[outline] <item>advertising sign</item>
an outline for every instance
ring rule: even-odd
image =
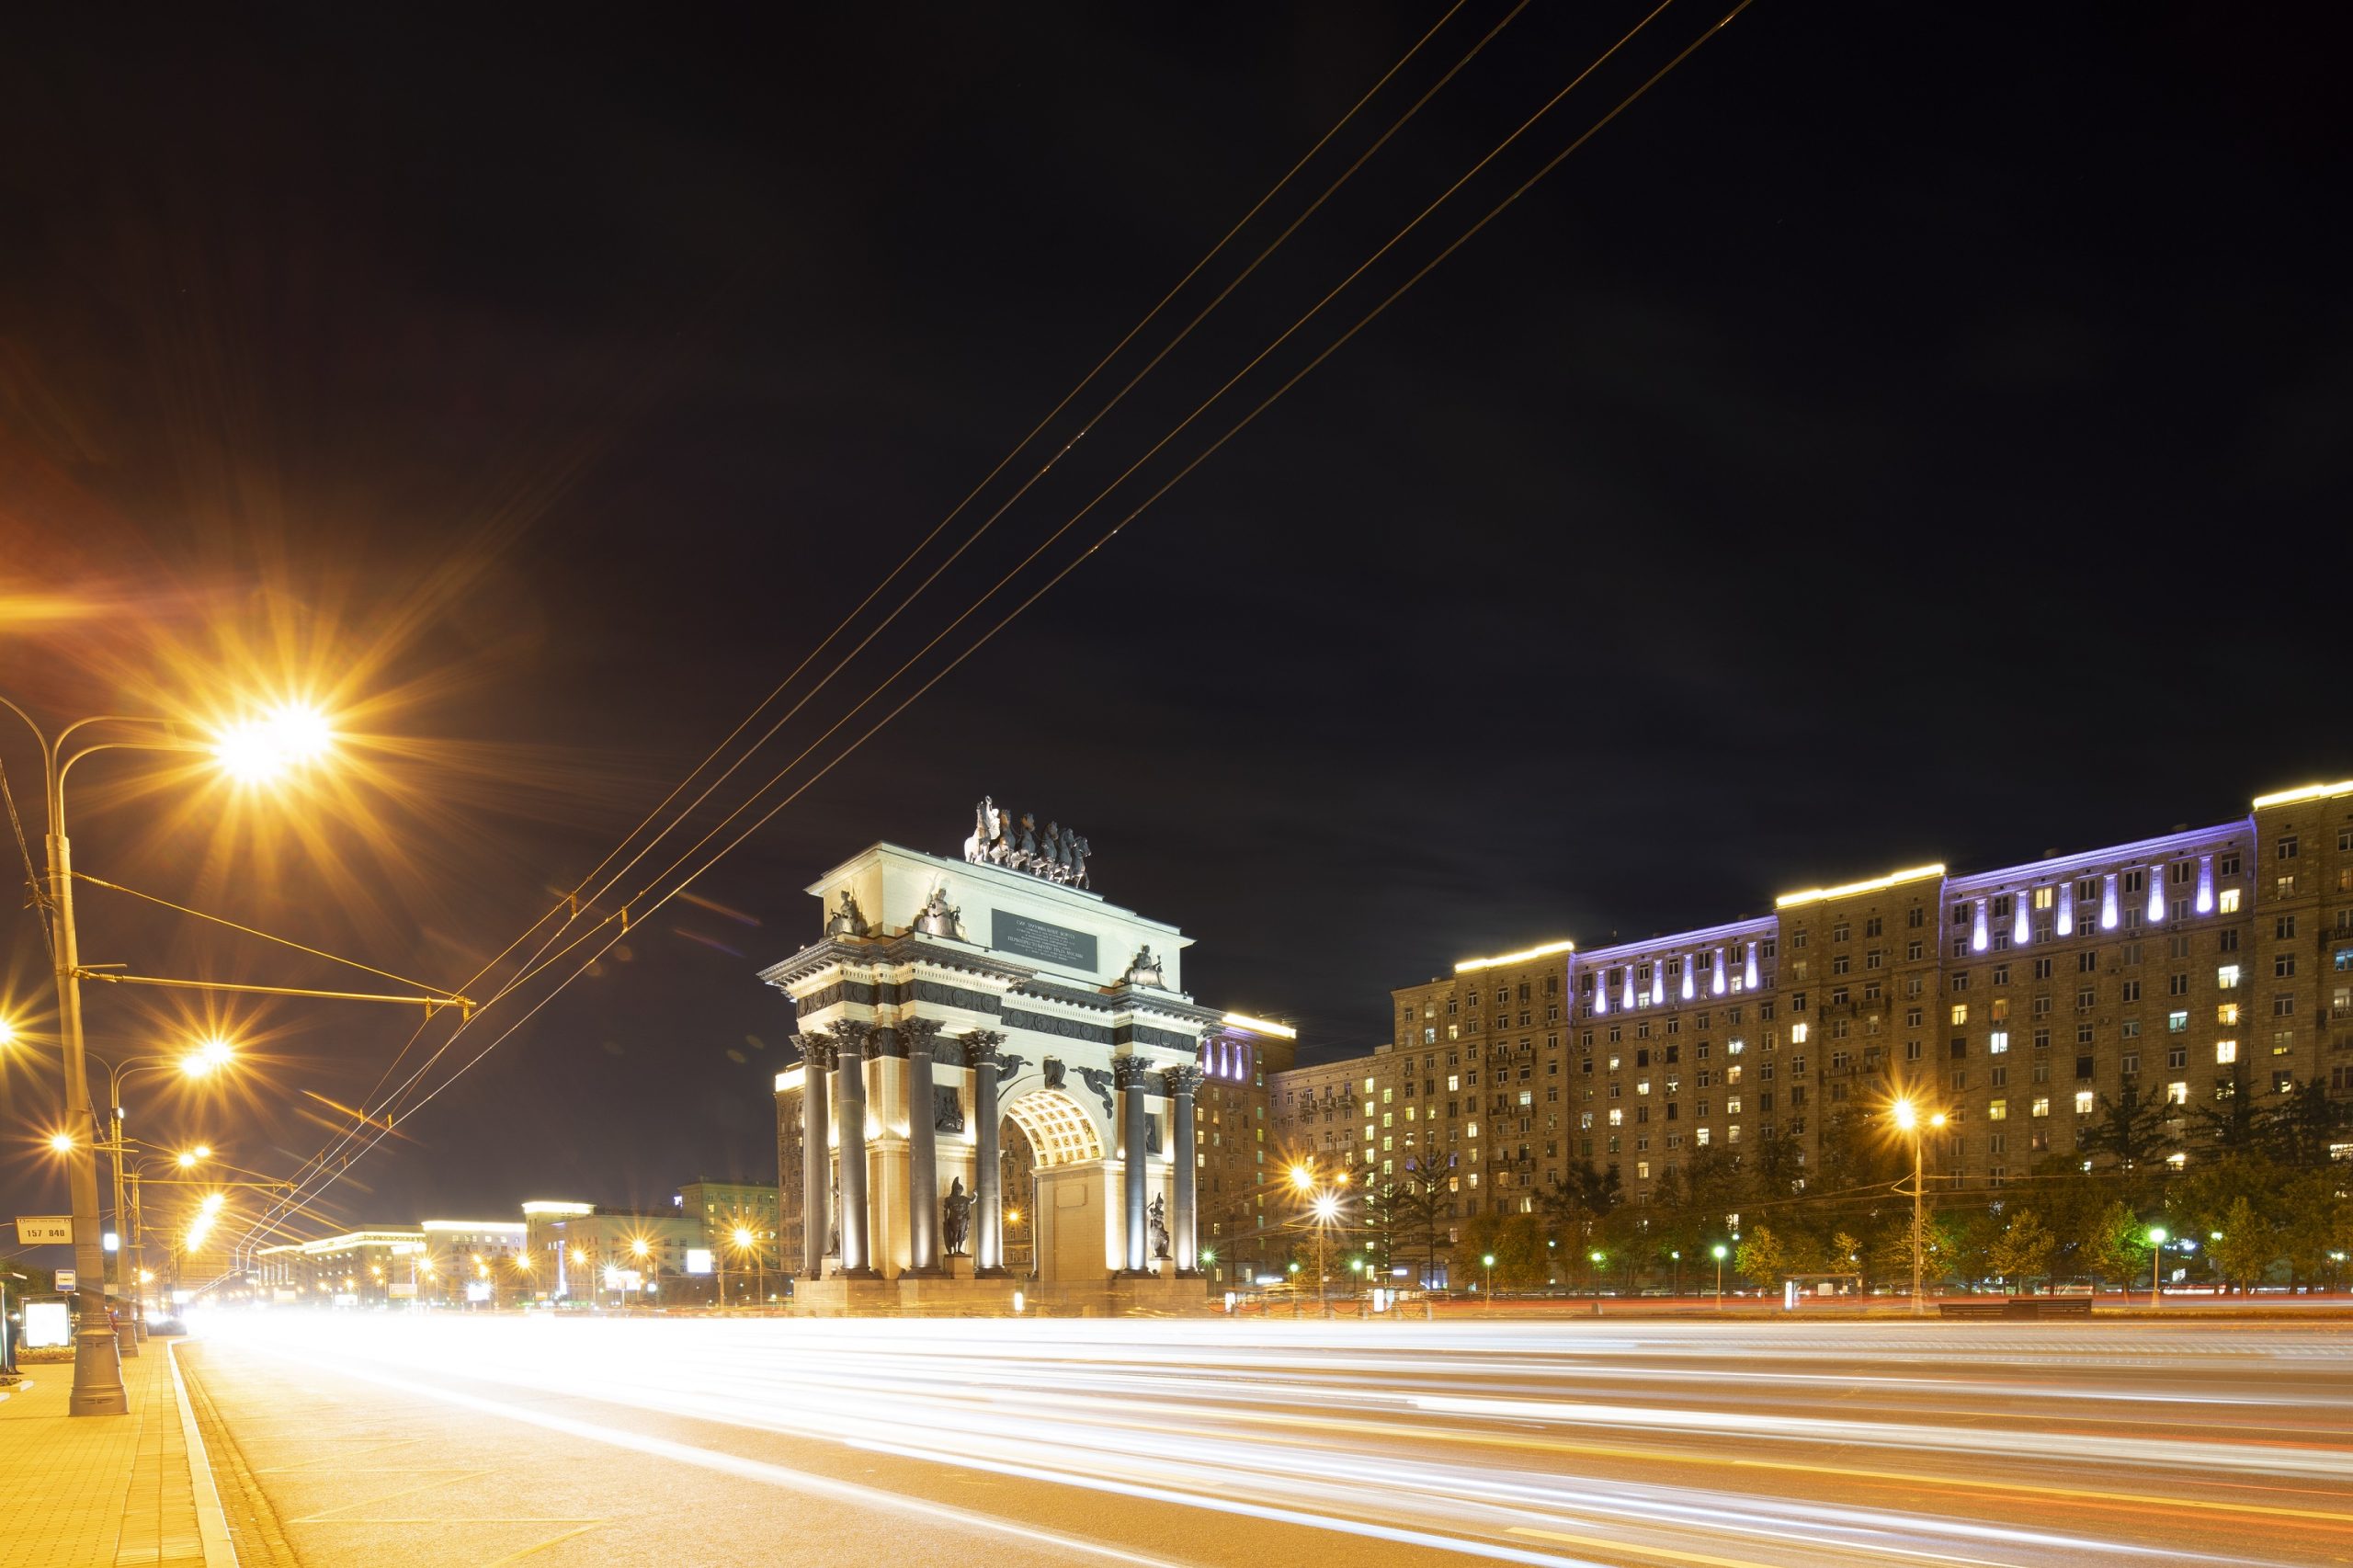
[[[73,1241],[71,1216],[20,1216],[16,1219],[18,1244],[27,1246],[43,1244],[71,1244]]]
[[[686,1273],[695,1276],[706,1276],[713,1273],[713,1254],[710,1248],[686,1248]]]
[[[76,1289],[77,1275],[75,1270],[68,1268],[54,1270],[56,1290],[63,1292],[70,1292]]]
[[[29,1301],[25,1304],[22,1346],[27,1348],[55,1348],[68,1346],[72,1341],[71,1318],[67,1303],[60,1301]]]

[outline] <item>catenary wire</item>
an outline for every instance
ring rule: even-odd
[[[617,857],[668,810],[688,786],[726,751],[820,656],[1129,346],[1142,333],[1157,319],[1191,281],[1220,255],[1233,241],[1356,116],[1445,28],[1468,0],[1456,0],[1303,154],[1199,258],[1140,320],[1097,363],[795,667],[719,742],[611,850],[576,883],[573,891],[562,903],[554,904],[461,983],[461,991],[481,980],[528,941],[532,935],[560,912],[568,912],[565,927],[577,919],[583,892]],[[1435,86],[1419,100],[1336,181],[1273,244],[1264,249],[1244,272],[1225,287],[1212,302],[1191,321],[1147,366],[1126,384],[1103,409],[1099,409],[1067,444],[1052,458],[975,532],[974,540],[1052,467],[1062,452],[1065,452],[1098,421],[1436,92]],[[814,690],[681,809],[670,824],[642,846],[637,854],[588,899],[591,904],[658,842],[683,823],[688,816],[773,733],[799,710]],[[544,959],[554,938],[543,944],[524,969],[485,1000],[484,1006],[506,996],[515,986],[538,971],[539,960]],[[425,1025],[414,1031],[381,1074],[369,1097],[374,1098],[424,1034]],[[1463,59],[1439,81],[1440,87],[1466,64],[1512,18],[1524,9],[1527,0],[1521,0],[1503,20],[1486,33]],[[913,601],[913,594],[858,645],[860,650]],[[335,1148],[323,1149],[315,1160],[324,1161],[335,1157]],[[926,579],[926,587],[939,573],[936,571]],[[402,1087],[416,1080],[414,1073]],[[429,1069],[431,1059],[419,1070]],[[969,546],[971,539],[957,552]],[[591,927],[591,933],[602,926]],[[563,927],[560,926],[558,936]]]
[[[1747,9],[1754,0],[1741,0],[1493,207],[1212,442],[972,642],[883,715],[813,774],[647,907],[649,915],[685,890],[863,744],[1112,540],[1132,521],[1461,247]],[[404,1111],[411,1116],[465,1074],[595,964],[620,938],[615,935],[530,1007]],[[381,1142],[388,1128],[367,1141],[362,1154]]]

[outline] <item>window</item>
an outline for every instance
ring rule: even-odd
[[[2122,982],[2120,988],[2120,1001],[2127,1003],[2138,1003],[2141,999],[2141,982],[2135,979]]]
[[[2079,1116],[2090,1116],[2096,1108],[2096,1092],[2089,1090],[2078,1090],[2075,1096],[2075,1113]]]
[[[1990,1054],[2004,1054],[2009,1050],[2009,1036],[2007,1030],[1994,1030],[1989,1037],[1988,1047]]]
[[[2038,1119],[2049,1117],[2050,1111],[2050,1099],[2046,1096],[2036,1096],[2030,1101],[2029,1117]]]
[[[1950,1023],[1957,1028],[1967,1024],[1969,1014],[1969,1006],[1965,1003],[1953,1005],[1950,1009]]]
[[[2283,861],[2297,858],[2299,854],[2299,839],[2293,835],[2281,837],[2275,846],[2275,858]]]
[[[2214,1048],[2216,1064],[2231,1064],[2238,1060],[2237,1042],[2234,1040],[2221,1040],[2216,1041]]]
[[[1998,1097],[1990,1100],[1988,1107],[1988,1117],[1990,1120],[1997,1121],[2006,1120],[2007,1112],[2006,1098]]]
[[[2296,955],[2291,951],[2281,951],[2275,954],[2274,966],[2275,978],[2290,978],[2294,976],[2297,971]]]

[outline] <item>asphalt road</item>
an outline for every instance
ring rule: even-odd
[[[2338,1323],[1799,1323],[832,1322],[318,1315],[283,1311],[213,1316],[193,1362],[229,1451],[215,1458],[265,1500],[241,1544],[246,1568],[270,1562],[270,1528],[302,1564],[610,1563],[618,1551],[677,1568],[699,1563],[1423,1563],[1460,1558],[1654,1568],[1814,1568],[1825,1564],[2353,1563],[2353,1329]]]

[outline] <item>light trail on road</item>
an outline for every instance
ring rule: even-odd
[[[1358,1561],[1423,1561],[1434,1551],[1532,1563],[1790,1568],[1818,1564],[2342,1563],[2353,1560],[2353,1335],[2332,1324],[2234,1322],[2065,1325],[1645,1322],[1359,1323],[1108,1320],[875,1322],[306,1313],[217,1313],[207,1330],[224,1347],[364,1380],[398,1401],[442,1401],[686,1462],[772,1468],[757,1435],[779,1434],[912,1463],[870,1494],[941,1517],[927,1466],[1003,1477],[985,1528],[1026,1529],[1023,1500],[1060,1488],[1097,1495],[1104,1555],[1155,1561],[1227,1561],[1217,1550],[1170,1551],[1164,1532],[1124,1533],[1134,1511],[1176,1510],[1316,1535]],[[1203,1518],[1204,1543],[1227,1527]]]

